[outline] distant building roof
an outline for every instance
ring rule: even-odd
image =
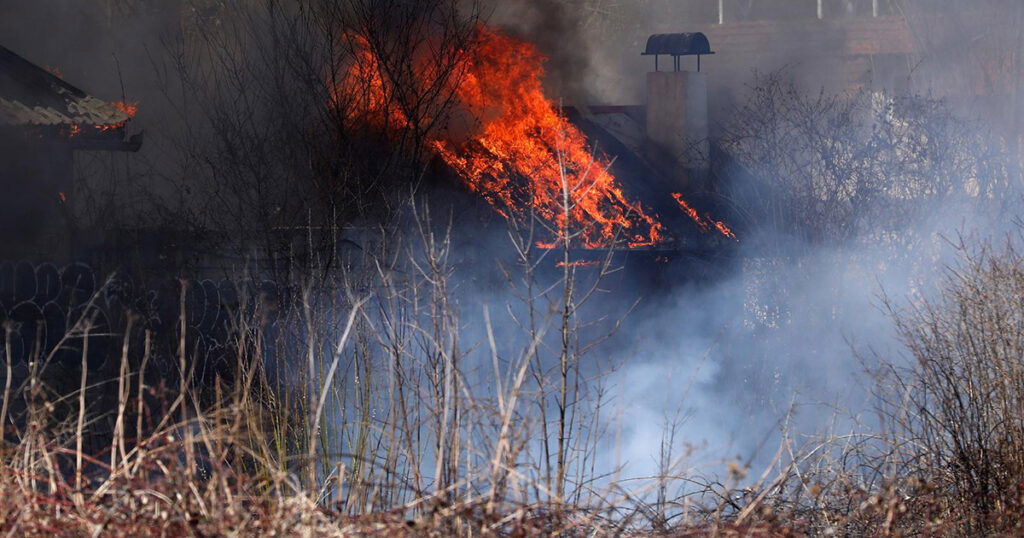
[[[770,20],[727,22],[723,24],[707,25],[702,29],[710,39],[715,41],[718,52],[759,56],[781,53],[797,57],[838,54],[850,56],[884,54],[912,54],[918,51],[911,29],[903,17],[887,16],[874,18],[868,17],[818,20]]]
[[[124,106],[102,100],[92,96],[0,45],[0,125],[17,126],[86,126],[109,127],[120,126],[132,117]]]

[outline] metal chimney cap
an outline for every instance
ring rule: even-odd
[[[711,50],[707,37],[702,32],[690,33],[658,34],[650,36],[647,42],[645,51],[641,55],[669,55],[673,56],[704,55],[715,54]]]

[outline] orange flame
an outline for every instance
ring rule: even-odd
[[[344,38],[352,41],[357,52],[356,56],[346,72],[342,74],[337,84],[332,90],[332,106],[344,113],[346,120],[356,123],[363,123],[391,131],[407,127],[409,123],[405,115],[395,103],[392,89],[384,81],[380,61],[372,51],[368,40],[361,36],[347,33]]]
[[[630,200],[610,170],[611,159],[591,148],[582,132],[565,117],[556,105],[543,94],[544,56],[531,44],[518,41],[481,24],[471,47],[458,53],[457,86],[447,88],[453,93],[456,118],[469,118],[463,132],[453,128],[432,136],[425,144],[462,178],[468,188],[483,197],[497,212],[507,218],[539,217],[553,233],[555,240],[537,242],[539,248],[550,248],[570,240],[587,248],[601,248],[624,242],[630,247],[652,246],[666,242],[667,233],[655,214],[649,213],[641,203]],[[344,37],[355,45],[356,55],[333,89],[332,102],[350,122],[364,123],[391,133],[410,126],[411,122],[401,108],[394,83],[385,78],[381,62],[365,38],[347,33]],[[418,84],[431,89],[440,78],[427,56],[413,66]],[[673,195],[704,231],[712,226],[728,237],[735,237],[725,224],[698,216],[678,195]]]
[[[471,50],[461,51],[459,85],[452,89],[457,111],[470,117],[469,133],[445,133],[426,142],[465,182],[468,188],[484,197],[494,209],[507,218],[528,216],[531,212],[544,221],[559,238],[577,237],[587,249],[612,245],[619,236],[632,247],[658,244],[666,239],[663,226],[639,204],[628,199],[609,170],[610,160],[592,149],[584,137],[543,93],[544,58],[532,44],[520,42],[480,25]],[[347,97],[349,119],[359,119],[386,129],[403,128],[409,121],[393,102],[394,92],[382,78],[379,63],[363,39],[349,37],[362,49],[340,81]],[[429,68],[420,68],[425,87],[437,80]]]
[[[719,221],[713,219],[706,215],[702,217],[693,207],[689,205],[680,193],[672,193],[672,195],[682,210],[693,220],[704,233],[714,229],[723,235],[732,239],[738,239],[733,231],[725,224]]]
[[[435,140],[433,145],[445,162],[459,173],[470,189],[482,195],[497,210],[505,215],[524,215],[529,208],[556,231],[560,239],[577,232],[585,248],[597,248],[611,245],[619,235],[632,247],[656,244],[664,240],[663,226],[638,203],[628,200],[609,168],[610,160],[590,148],[583,134],[565,118],[543,93],[544,58],[532,44],[520,42],[481,26],[474,48],[466,57],[467,71],[455,93],[459,104],[473,116],[479,126],[466,142]]]

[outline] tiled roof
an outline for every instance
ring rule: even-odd
[[[118,126],[130,119],[130,115],[112,103],[96,98],[69,84],[53,74],[21,57],[0,45],[0,125],[19,126],[58,126],[65,125]]]
[[[711,25],[703,29],[715,50],[746,54],[763,54],[777,51],[816,54],[870,55],[875,54],[910,54],[916,52],[915,42],[905,20],[901,17],[880,17],[876,18],[862,18],[815,20],[790,20],[731,22],[721,25]]]

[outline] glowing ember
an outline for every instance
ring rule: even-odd
[[[114,107],[128,115],[130,118],[136,115],[138,111],[138,103],[134,102],[115,102],[111,103]]]
[[[100,133],[116,130],[124,127],[126,123],[136,115],[138,111],[138,103],[126,102],[112,102],[111,105],[128,116],[126,120],[116,123],[88,125],[72,124],[68,126],[66,130],[62,129],[62,132],[69,138],[74,138],[82,134],[84,129],[89,131],[87,132]]]
[[[138,103],[128,102],[113,102],[110,104],[128,116],[127,120],[115,124],[95,125],[94,128],[100,131],[106,131],[118,129],[122,127],[132,118],[138,113]]]
[[[698,212],[688,204],[681,194],[677,193],[673,193],[672,195],[679,205],[682,210],[697,224],[701,231],[706,233],[712,229],[716,230],[723,235],[736,240],[736,236],[728,226],[721,222],[713,219],[706,215],[702,217]]]

